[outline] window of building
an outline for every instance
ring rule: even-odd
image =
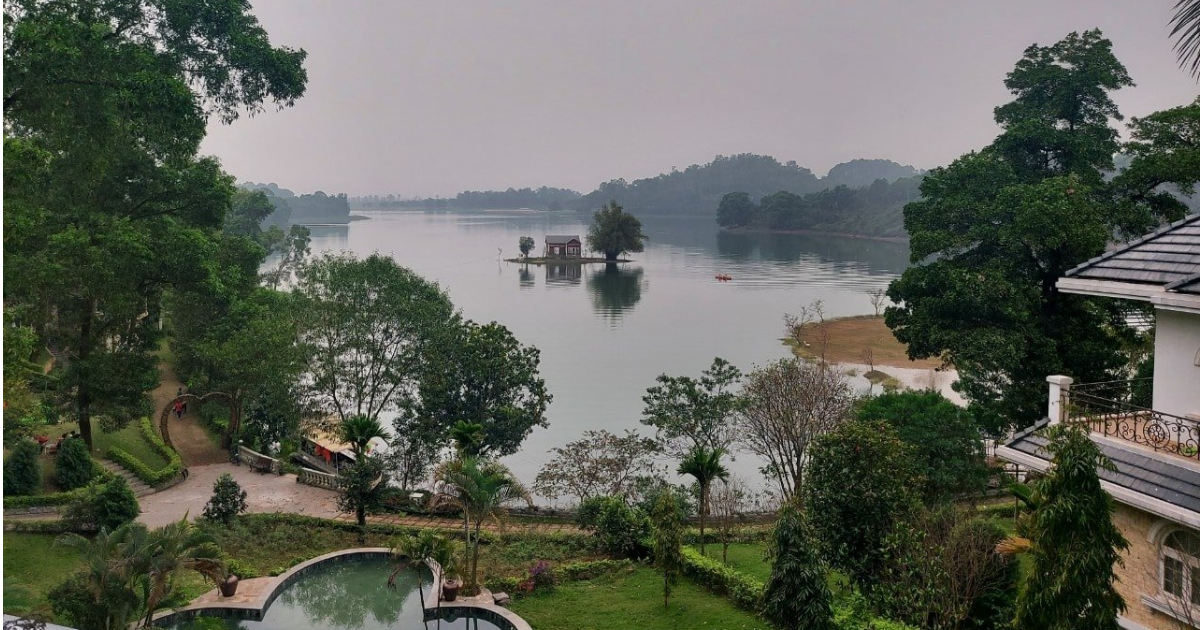
[[[1163,543],[1162,552],[1162,591],[1178,600],[1193,605],[1200,606],[1200,534],[1187,530],[1178,530],[1169,534]]]

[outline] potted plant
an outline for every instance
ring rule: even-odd
[[[456,562],[457,544],[432,530],[422,530],[416,534],[403,535],[394,542],[391,551],[394,564],[394,569],[388,580],[389,587],[395,587],[395,579],[400,572],[415,565],[425,564],[429,561],[435,562],[443,578],[442,591],[446,601],[454,601],[461,586],[461,580],[457,573]],[[424,607],[424,591],[421,582],[421,568],[417,567],[418,590]],[[435,573],[434,578],[435,584],[440,577]]]
[[[463,584],[457,569],[456,551],[457,545],[448,544],[433,558],[441,567],[442,589],[442,600],[450,602],[455,601],[458,593]]]

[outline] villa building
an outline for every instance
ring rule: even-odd
[[[1200,629],[1200,374],[1200,217],[1198,213],[1070,270],[1056,285],[1062,292],[1148,302],[1155,311],[1154,368],[1152,379],[1076,384],[1069,376],[1049,375],[1048,417],[997,449],[998,456],[1031,470],[1044,471],[1050,466],[1044,439],[1037,430],[1049,424],[1063,422],[1087,425],[1093,440],[1115,466],[1115,470],[1099,470],[1103,487],[1116,501],[1114,520],[1130,544],[1117,571],[1117,588],[1128,607],[1119,620],[1127,630]]]
[[[582,254],[582,245],[579,235],[547,235],[545,240],[544,257],[580,258]]]

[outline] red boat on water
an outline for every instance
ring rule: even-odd
[[[719,274],[714,277],[719,281],[726,282],[732,280],[732,276],[725,274]]]

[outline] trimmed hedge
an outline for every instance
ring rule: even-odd
[[[6,496],[3,500],[3,509],[13,509],[65,505],[82,496],[86,492],[86,487],[69,491],[42,495],[20,496]],[[92,482],[107,482],[112,473],[102,468]]]
[[[149,418],[141,418],[141,430],[143,438],[160,454],[169,461],[168,465],[159,471],[153,471],[143,462],[117,446],[113,446],[108,449],[106,456],[129,470],[140,479],[152,487],[156,487],[172,480],[182,472],[183,466],[181,459],[177,452],[166,445],[153,429],[152,423]]]
[[[603,559],[592,561],[582,561],[559,565],[555,570],[562,580],[569,581],[586,580],[620,571],[631,570],[635,567],[634,562],[628,559],[615,560],[611,559]]]
[[[93,532],[98,530],[94,527],[76,528],[62,520],[21,520],[13,519],[5,522],[5,529],[9,531],[23,533],[54,533],[77,532]]]
[[[704,556],[694,549],[684,547],[683,552],[684,565],[683,572],[699,584],[720,594],[727,596],[736,606],[758,615],[765,588],[765,583],[744,574],[719,561]]]

